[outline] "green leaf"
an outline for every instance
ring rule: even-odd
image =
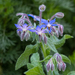
[[[64,35],[64,39],[74,38],[72,37],[74,36],[71,36],[67,34],[68,35]]]
[[[43,69],[42,64],[38,61],[40,61],[40,57],[38,53],[35,53],[31,56],[30,61],[32,62],[27,64],[27,68],[30,69],[26,72],[24,73],[27,75],[45,75],[43,71]]]
[[[43,62],[49,60],[52,56],[53,55],[48,55],[47,57],[40,61],[38,62]]]
[[[33,53],[37,52],[38,48],[38,44],[34,45],[30,45],[26,46],[26,47],[25,51],[21,54],[16,63],[15,70],[17,70],[28,63],[29,59],[29,56]]]
[[[40,61],[40,57],[38,53],[34,53],[31,57],[30,59],[31,63],[28,63],[27,67],[29,68],[27,69],[30,69],[34,67],[39,66],[42,68],[42,64],[38,61]]]
[[[57,53],[57,51],[55,45],[54,46],[53,42],[51,38],[47,38],[47,44],[48,46],[52,51]]]
[[[73,38],[73,36],[68,35],[64,35],[63,38],[55,42],[56,49],[57,48],[59,48],[64,45],[64,44],[67,38],[68,39]]]
[[[64,45],[64,44],[66,40],[66,39],[73,38],[73,36],[71,36],[67,34],[62,37],[64,38],[59,39],[55,36],[51,36],[50,38],[52,42],[53,46],[54,44],[56,48],[59,48]]]
[[[27,63],[27,68],[30,69],[34,67],[35,66],[30,63]]]
[[[75,71],[72,71],[67,74],[68,75],[75,75]]]
[[[61,54],[62,58],[63,61],[68,63],[71,64],[71,63],[70,59],[66,56]]]
[[[24,73],[24,74],[29,75],[45,75],[41,68],[37,66],[33,68]]]
[[[40,66],[42,65],[39,63],[40,58],[38,53],[34,53],[31,57],[31,64],[33,64],[35,66],[41,65]]]

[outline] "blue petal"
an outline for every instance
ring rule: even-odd
[[[40,25],[40,28],[45,28],[47,26],[45,25]]]
[[[52,26],[59,26],[56,24],[52,24]]]
[[[21,29],[22,27],[20,25],[16,24],[15,25],[16,27]]]
[[[42,27],[38,26],[37,25],[36,30],[41,30],[41,28]]]
[[[22,29],[17,29],[17,31],[22,31]]]
[[[29,16],[33,18],[34,18],[34,15],[30,14],[26,14]]]
[[[25,29],[28,25],[25,23],[26,24],[22,25]]]
[[[34,32],[35,32],[37,31],[33,29],[29,29],[29,31]]]
[[[55,22],[56,18],[50,21],[48,22],[51,24],[53,24]]]
[[[41,19],[41,22],[47,24],[48,24],[48,21],[44,19]]]

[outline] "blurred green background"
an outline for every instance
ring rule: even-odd
[[[15,70],[15,64],[17,60],[17,59],[24,50],[26,46],[27,45],[31,43],[31,41],[27,41],[27,42],[25,41],[21,42],[19,37],[18,37],[16,32],[16,28],[14,24],[17,24],[17,22],[20,16],[19,15],[17,18],[16,13],[22,12],[23,13],[39,15],[39,11],[38,9],[39,5],[44,4],[46,5],[46,10],[43,14],[43,18],[48,19],[57,12],[63,12],[65,16],[63,16],[65,17],[61,19],[57,19],[55,20],[64,26],[64,34],[69,34],[73,36],[74,38],[75,36],[75,0],[0,0],[0,75],[23,75],[23,74],[27,69],[27,67],[25,66],[16,71]],[[63,47],[62,46],[59,50],[58,48],[59,53],[65,54],[66,55],[71,59],[72,63],[71,65],[67,64],[67,68],[66,71],[61,74],[62,75],[67,75],[68,72],[71,71],[75,70],[75,38],[67,40]]]

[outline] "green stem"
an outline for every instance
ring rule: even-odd
[[[43,44],[41,46],[44,57],[45,58],[47,56],[46,51],[46,46],[47,45]]]

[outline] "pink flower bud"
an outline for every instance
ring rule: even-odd
[[[55,32],[56,32],[56,28],[54,27],[52,27],[52,31]]]
[[[45,34],[44,36],[44,42],[46,45],[47,42],[47,38]]]
[[[55,64],[51,63],[51,68],[52,72],[54,69],[54,65]]]
[[[61,36],[63,36],[63,25],[59,25],[58,27],[58,31]]]
[[[25,37],[25,31],[23,32],[21,32],[20,39],[21,37],[21,41],[23,41]]]
[[[56,59],[58,63],[59,61],[59,64],[62,60],[61,54],[60,56],[57,52]]]
[[[46,7],[43,3],[42,5],[39,6],[39,10],[42,12],[45,11]]]
[[[17,32],[18,36],[22,35],[21,34],[21,31],[16,30],[18,31]]]
[[[59,37],[59,34],[58,29],[55,33],[56,36]]]
[[[41,43],[42,39],[42,35],[39,35],[39,40]]]
[[[48,73],[50,69],[50,64],[49,63],[46,65],[47,71]]]
[[[50,34],[53,36],[53,33],[52,30]]]
[[[50,69],[52,72],[54,69],[54,65],[52,59],[52,57],[48,62],[46,66],[48,73]]]
[[[26,21],[21,18],[20,17],[17,24],[21,26],[25,23],[25,22]]]
[[[26,42],[30,37],[30,35],[28,31],[25,35]]]
[[[64,17],[64,13],[61,12],[57,12],[55,15],[56,18],[63,18]]]
[[[57,67],[59,70],[60,72],[62,68],[62,63],[59,63],[58,61]]]
[[[63,61],[62,66],[62,71],[65,71],[66,67],[66,65]]]

